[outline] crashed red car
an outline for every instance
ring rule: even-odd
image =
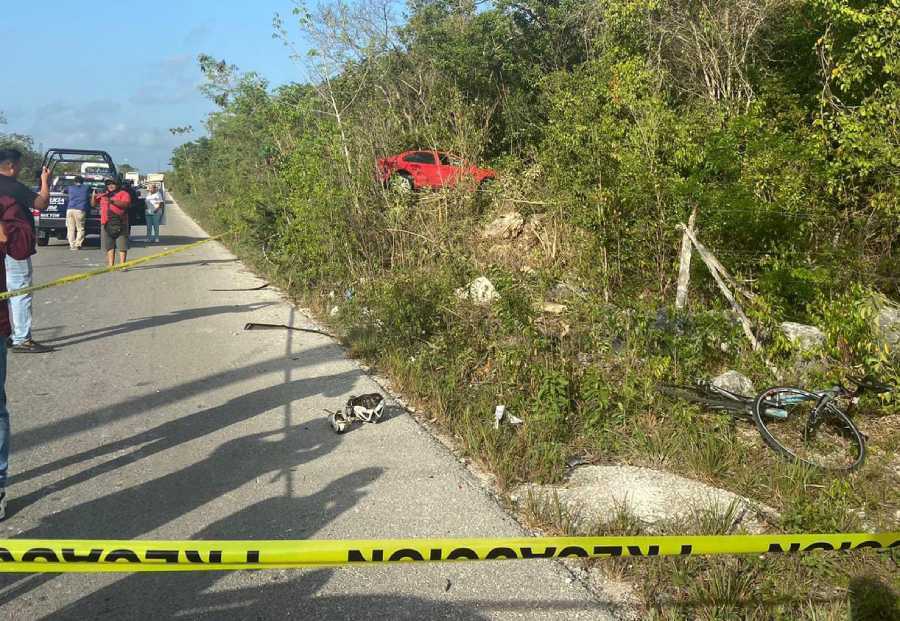
[[[496,178],[496,172],[491,169],[477,167],[469,164],[457,156],[445,152],[430,150],[412,150],[393,156],[379,159],[377,163],[377,179],[386,186],[407,190],[416,190],[422,188],[434,188],[455,187],[460,184],[469,185],[474,189]]]

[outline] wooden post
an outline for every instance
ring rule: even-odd
[[[741,287],[712,253],[701,243],[697,239],[692,228],[685,230],[685,234],[689,237],[703,259],[710,267],[711,271],[715,271],[719,273],[725,281],[729,283],[736,291],[740,293],[746,298],[750,300],[754,300],[756,295]]]
[[[727,279],[735,289],[751,300],[755,298],[753,294],[739,287],[714,255],[697,240],[689,220],[689,226],[679,225],[685,232],[685,236],[689,238],[692,244],[697,250],[723,294],[731,305],[733,310],[739,318],[744,332],[751,344],[753,351],[760,349],[760,345],[753,332],[750,321],[723,279]],[[770,360],[764,359],[767,367],[780,382],[782,378],[780,371]]]
[[[712,275],[723,294],[729,302],[740,320],[745,334],[750,341],[754,351],[759,349],[760,345],[754,334],[749,320],[733,294],[724,281],[722,275],[719,271],[719,266],[721,265],[707,249],[699,243],[693,233],[689,228],[685,227],[685,231]]]
[[[680,311],[685,308],[687,301],[692,253],[692,243],[691,238],[688,234],[688,230],[693,231],[697,212],[696,205],[692,210],[682,238],[679,273],[676,296],[676,309]]]

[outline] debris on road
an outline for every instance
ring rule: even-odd
[[[336,338],[332,334],[316,329],[291,326],[283,324],[273,324],[248,322],[244,327],[244,331],[259,330],[271,330],[280,329],[305,332],[319,334],[333,338]]]
[[[209,289],[209,291],[214,292],[245,292],[258,291],[269,287],[269,283],[265,283],[259,286],[250,288],[224,289]]]
[[[329,421],[334,431],[339,434],[345,432],[354,422],[377,423],[382,419],[385,402],[384,396],[379,393],[370,393],[358,396],[351,396],[342,410],[334,412],[325,410],[329,415]]]

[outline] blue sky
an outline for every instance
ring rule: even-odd
[[[241,71],[257,71],[274,85],[303,79],[303,69],[293,62],[281,42],[272,38],[272,16],[277,12],[289,20],[293,5],[290,0],[271,0],[215,2],[211,0],[86,2],[51,0],[43,2],[5,2],[0,17],[6,60],[0,75],[0,108],[9,122],[0,131],[30,134],[42,147],[95,148],[107,149],[117,163],[127,162],[147,172],[166,167],[172,147],[202,133],[203,120],[212,106],[196,89],[202,80],[196,57],[203,52],[237,65]],[[192,136],[171,136],[169,127],[191,125],[196,129]]]

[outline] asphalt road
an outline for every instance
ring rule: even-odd
[[[388,420],[337,436],[330,429],[322,408],[337,409],[350,395],[379,389],[335,342],[324,336],[276,331],[243,332],[247,321],[308,325],[309,320],[272,291],[211,291],[254,287],[262,283],[216,241],[202,247],[129,270],[37,293],[34,308],[34,338],[57,348],[52,354],[10,354],[7,385],[13,431],[8,518],[0,524],[0,537],[129,539],[360,538],[423,536],[494,536],[523,534],[450,453],[398,407],[391,408]],[[359,567],[262,572],[166,574],[0,574],[0,617],[17,619],[156,618],[279,619],[286,617],[328,619],[599,619],[608,618],[608,606],[597,601],[555,561],[531,561]],[[36,283],[103,264],[94,238],[89,249],[71,252],[65,242],[53,241],[35,257]],[[207,236],[174,206],[159,245],[136,244],[129,256],[137,257]]]

